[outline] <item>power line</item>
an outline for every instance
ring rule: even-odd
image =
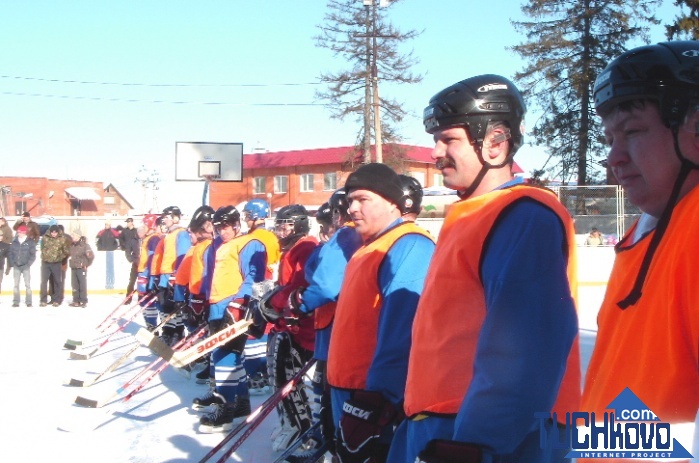
[[[260,84],[188,84],[166,83],[140,83],[118,82],[87,81],[73,80],[67,80],[44,78],[18,76],[0,75],[0,78],[7,79],[58,83],[95,85],[114,86],[129,86],[152,87],[266,87],[297,86],[321,85],[321,82],[282,83]]]
[[[175,101],[161,100],[148,100],[123,98],[88,97],[82,96],[60,95],[34,93],[12,92],[0,92],[1,95],[49,98],[82,100],[93,101],[121,102],[130,103],[174,104],[175,105],[198,105],[241,106],[323,106],[323,104],[317,103],[252,103],[218,102]]]

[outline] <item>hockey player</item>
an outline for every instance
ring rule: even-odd
[[[256,198],[248,201],[243,208],[243,215],[248,229],[248,233],[264,244],[267,254],[267,269],[265,280],[275,281],[281,252],[278,238],[275,234],[264,227],[266,219],[270,217],[270,208],[267,202],[261,199]],[[249,336],[245,349],[245,368],[249,381],[250,395],[261,395],[270,391],[267,367],[266,347],[268,340],[268,334],[272,325],[268,324],[262,329],[263,333],[259,337]]]
[[[411,176],[401,174],[399,175],[404,194],[404,195],[408,197],[402,218],[407,221],[415,222],[421,210],[421,206],[423,195],[423,191],[422,186],[418,180]]]
[[[300,318],[290,324],[291,308],[288,303],[291,292],[307,285],[304,272],[306,261],[319,242],[316,238],[308,235],[310,228],[307,210],[301,205],[295,204],[280,208],[275,218],[275,226],[282,252],[279,269],[278,288],[268,303],[279,315],[276,320],[270,319],[274,324],[268,338],[267,361],[269,378],[275,390],[281,387],[312,357],[314,345],[314,333],[313,318],[309,317]],[[278,408],[280,423],[280,429],[273,442],[273,451],[283,450],[312,424],[307,394],[302,385],[294,388],[287,398],[283,400]]]
[[[327,370],[331,393],[333,415],[337,426],[337,454],[342,462],[381,462],[385,460],[392,437],[394,424],[400,420],[413,318],[435,243],[424,230],[401,218],[409,198],[404,195],[398,174],[384,164],[365,164],[348,176],[345,185],[351,218],[363,243],[348,262],[337,305],[329,349]]]
[[[609,147],[608,164],[631,202],[643,212],[616,247],[616,257],[598,317],[599,330],[585,380],[582,411],[595,413],[598,427],[610,403],[627,387],[654,414],[670,427],[673,439],[694,455],[695,461],[699,456],[699,432],[695,423],[699,407],[699,294],[696,278],[699,273],[699,262],[688,248],[699,234],[699,83],[697,76],[699,41],[673,41],[631,49],[610,62],[594,83],[594,100]],[[692,450],[692,432],[696,444]]]
[[[305,269],[308,286],[304,289],[295,291],[291,294],[290,299],[294,311],[302,317],[314,314],[315,341],[314,356],[317,360],[313,382],[315,398],[319,403],[314,411],[314,418],[321,421],[322,437],[329,446],[329,451],[334,454],[334,441],[335,429],[330,402],[330,394],[326,372],[329,345],[336,305],[348,261],[362,243],[360,235],[357,233],[349,215],[349,203],[344,189],[338,189],[329,197],[327,213],[324,207],[319,208],[319,215],[323,210],[323,215],[316,218],[321,225],[321,232],[329,236],[328,242],[316,248],[309,258]]]
[[[139,254],[138,273],[136,283],[137,292],[142,306],[146,306],[148,302],[143,298],[149,291],[151,276],[151,270],[156,249],[162,237],[160,230],[160,217],[154,214],[146,214],[143,219],[143,227],[138,229],[141,249]],[[159,305],[157,301],[145,307],[144,314],[147,329],[153,330],[158,324]]]
[[[204,286],[209,302],[209,333],[216,333],[243,317],[246,309],[246,303],[252,292],[253,283],[263,280],[266,267],[266,251],[262,243],[252,236],[240,234],[240,213],[232,206],[223,206],[215,212],[212,223],[218,236],[209,248],[205,256],[206,265]],[[247,336],[241,335],[214,350],[210,356],[214,366],[215,388],[202,397],[194,399],[193,406],[199,410],[214,405],[214,411],[201,417],[199,430],[204,433],[223,432],[230,430],[234,424],[245,419],[251,412],[250,401],[242,358]]]
[[[214,231],[212,223],[214,213],[214,209],[206,205],[198,208],[192,216],[188,229],[192,239],[192,246],[187,252],[178,269],[175,279],[173,291],[173,297],[177,310],[181,310],[183,321],[187,330],[191,332],[208,320],[208,302],[203,294],[202,286],[204,274],[204,254],[212,242]],[[205,366],[196,376],[197,383],[203,384],[208,382],[213,373],[210,369],[209,355],[205,357]]]
[[[404,410],[407,418],[399,425],[387,460],[392,463],[421,461],[475,463],[486,461],[537,462],[560,461],[568,451],[542,448],[537,412],[554,412],[565,423],[565,413],[579,410],[580,373],[574,288],[575,257],[574,231],[571,216],[551,191],[524,185],[512,172],[513,157],[523,138],[521,130],[525,107],[521,94],[510,81],[498,75],[483,75],[460,81],[435,95],[424,112],[425,130],[434,136],[435,145],[432,156],[444,178],[444,185],[457,190],[461,199],[450,207],[442,227],[415,317],[405,393]],[[561,424],[546,422],[547,428]]]

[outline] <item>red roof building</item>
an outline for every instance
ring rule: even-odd
[[[225,205],[236,205],[254,198],[266,199],[273,211],[290,204],[301,204],[312,210],[328,200],[333,191],[343,186],[348,175],[361,164],[363,153],[353,146],[247,154],[243,156],[243,182],[212,181],[209,186],[210,205],[215,208]],[[431,157],[432,148],[408,145],[383,145],[383,161],[398,172],[413,176],[425,187],[439,186],[443,183],[441,173],[434,165],[434,161]],[[515,163],[515,173],[524,172]]]

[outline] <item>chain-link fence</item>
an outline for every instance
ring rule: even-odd
[[[558,196],[562,204],[569,210],[575,221],[576,234],[588,233],[594,228],[598,229],[609,241],[617,241],[640,215],[641,211],[630,203],[626,197],[621,187],[614,185],[606,185],[604,186],[560,186],[551,188]]]

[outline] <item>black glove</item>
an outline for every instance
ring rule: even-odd
[[[398,410],[378,392],[358,390],[353,393],[351,399],[345,402],[343,406],[343,412],[340,420],[337,447],[337,455],[342,463],[352,463],[357,462],[366,463],[385,462],[390,444],[378,442],[381,435],[386,426],[393,426],[400,415]]]
[[[420,452],[415,463],[481,463],[483,455],[482,447],[474,444],[448,440],[430,440],[424,450]]]
[[[290,293],[289,298],[289,306],[293,315],[300,318],[305,317],[309,315],[301,310],[300,308],[303,303],[303,293],[305,288],[300,287],[295,289]]]
[[[260,301],[253,298],[249,302],[245,318],[252,321],[252,325],[248,329],[248,334],[257,339],[263,338],[267,325],[267,321],[263,316],[260,309]]]

